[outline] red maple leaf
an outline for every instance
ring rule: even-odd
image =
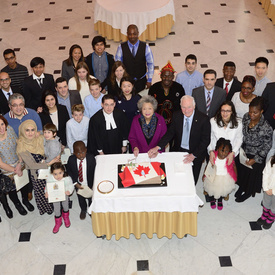
[[[134,170],[134,174],[136,174],[140,176],[144,176],[144,178],[146,174],[149,174],[150,168],[148,167],[144,167],[140,165],[138,165],[138,167]]]

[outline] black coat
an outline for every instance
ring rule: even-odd
[[[0,114],[4,115],[8,112],[10,111],[9,104],[7,99],[2,90],[1,88],[0,91]],[[21,94],[20,88],[18,87],[13,87],[12,90],[12,94],[17,93]]]
[[[235,78],[234,79],[232,83],[231,87],[226,97],[226,100],[231,100],[233,96],[236,92],[240,92],[241,90],[242,83]],[[217,86],[223,89],[224,78],[218,78],[215,84]]]

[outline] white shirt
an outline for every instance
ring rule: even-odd
[[[36,80],[39,86],[42,84],[43,84],[43,80],[45,77],[43,73],[39,76],[39,77],[34,74],[32,75],[34,80]],[[40,83],[39,80],[38,79],[40,79]]]
[[[224,159],[220,159],[217,157],[215,162],[216,168],[216,175],[227,175],[227,170],[225,164],[226,166],[226,158]]]
[[[87,174],[87,162],[86,158],[84,158],[82,164],[82,168],[83,182],[80,182],[78,178],[78,182],[82,185],[87,185],[88,187]],[[80,160],[78,158],[77,161],[77,168],[79,169]],[[76,184],[75,182],[74,184]]]
[[[210,143],[208,147],[208,152],[215,150],[216,144],[219,138],[224,138],[231,141],[232,149],[236,157],[239,153],[239,150],[241,146],[243,139],[242,127],[242,123],[241,119],[237,119],[238,123],[238,127],[232,129],[230,128],[231,124],[231,122],[226,128],[222,127],[219,127],[214,117],[210,119],[211,129],[211,139]]]
[[[113,115],[113,111],[111,114],[107,114],[103,109],[103,114],[105,119],[106,125],[106,130],[116,129],[117,128]]]
[[[59,127],[58,122],[58,112],[56,111],[52,113],[50,113],[50,117],[54,125],[55,125],[57,129],[58,131],[58,125]]]
[[[228,89],[228,93],[230,91],[232,84],[234,79],[233,79],[229,82],[228,82],[224,79],[223,82],[223,88],[225,91],[226,85],[226,83],[228,83],[227,89]]]
[[[233,103],[235,107],[237,115],[237,117],[242,118],[243,118],[244,114],[248,112],[249,110],[249,103],[245,103],[241,101],[240,96],[240,92],[236,92],[233,96],[231,100]]]

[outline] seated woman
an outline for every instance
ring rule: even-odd
[[[134,82],[132,78],[128,77],[123,77],[120,82],[120,86],[121,90],[118,96],[119,97],[115,97],[116,101],[116,108],[121,109],[125,114],[128,119],[129,127],[131,124],[133,119],[139,112],[137,105],[137,103],[141,97],[137,94],[135,93]]]
[[[134,117],[131,127],[128,139],[131,145],[134,155],[137,157],[139,153],[147,153],[150,149],[155,147],[166,132],[167,128],[164,118],[160,115],[154,112],[158,109],[157,108],[158,104],[156,99],[153,96],[147,95],[141,98],[138,102],[138,108],[141,114]]]
[[[0,201],[2,204],[8,218],[13,218],[13,213],[8,204],[7,197],[7,193],[14,204],[16,208],[21,215],[26,215],[27,212],[22,205],[18,198],[13,178],[15,174],[17,174],[22,177],[21,164],[18,157],[16,153],[16,148],[17,144],[16,141],[17,137],[12,127],[9,126],[7,120],[0,114],[0,168],[2,174],[8,176],[11,180],[11,184],[8,184],[8,186],[5,186],[5,190],[2,190],[3,186],[0,186]],[[29,211],[33,211],[34,209],[33,205],[28,201],[28,185],[26,185],[20,189],[22,196],[22,201],[23,203]]]
[[[84,102],[85,97],[89,95],[90,95],[89,87],[88,83],[91,78],[96,78],[93,76],[91,76],[87,65],[85,62],[79,62],[76,67],[75,71],[75,75],[68,81],[69,90],[78,90],[80,94],[82,102]]]
[[[83,62],[84,60],[83,52],[81,47],[79,45],[75,44],[71,46],[69,52],[69,57],[65,60],[62,62],[62,66],[61,75],[63,77],[67,80],[67,83],[75,74],[75,69],[77,66],[78,62]]]
[[[36,123],[32,120],[25,120],[19,127],[19,137],[17,141],[17,147],[16,151],[18,155],[23,161],[25,163],[26,169],[30,170],[31,177],[31,181],[33,185],[35,199],[40,215],[42,215],[45,213],[52,214],[53,210],[52,206],[45,197],[45,192],[46,180],[42,180],[38,179],[38,169],[46,169],[53,163],[59,161],[58,157],[52,160],[49,164],[41,161],[45,159],[44,154],[44,137],[37,132],[37,128]]]
[[[53,123],[57,128],[57,136],[60,138],[62,145],[66,146],[67,145],[66,136],[66,124],[69,119],[70,119],[66,106],[58,104],[56,93],[48,90],[43,93],[42,98],[42,102],[43,110],[39,115],[41,119],[42,123],[42,127],[48,123]]]
[[[240,92],[236,92],[232,98],[231,100],[233,103],[235,107],[237,115],[239,118],[243,118],[244,114],[248,112],[249,110],[249,103],[257,96],[253,94],[253,93],[255,89],[256,80],[254,76],[248,75],[246,75],[243,79],[242,83],[242,87]]]
[[[268,153],[271,147],[272,143],[272,136],[273,132],[272,128],[269,124],[264,118],[263,114],[264,106],[264,101],[262,97],[255,97],[249,105],[249,113],[246,113],[243,118],[243,140],[242,147],[248,159],[246,162],[246,165],[252,166],[253,169],[250,168],[241,164],[238,158],[236,160],[238,175],[237,184],[239,185],[239,189],[235,194],[236,202],[242,202],[251,196],[255,197],[255,193],[260,193],[262,186],[262,172],[265,166],[265,160]]]
[[[124,64],[120,61],[116,61],[113,66],[111,72],[110,78],[108,80],[107,84],[108,90],[108,94],[110,94],[116,97],[119,95],[120,91],[120,82],[123,77],[129,77],[128,73],[126,72],[126,68]]]

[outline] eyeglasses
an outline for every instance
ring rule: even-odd
[[[15,56],[9,58],[5,58],[5,61],[7,61],[15,59]]]
[[[7,78],[5,79],[0,79],[0,83],[1,82],[9,81],[10,79],[11,78]]]
[[[15,108],[18,107],[24,107],[24,104],[22,103],[18,104],[16,104],[10,105]]]
[[[233,111],[229,110],[221,110],[222,113],[231,113]]]

